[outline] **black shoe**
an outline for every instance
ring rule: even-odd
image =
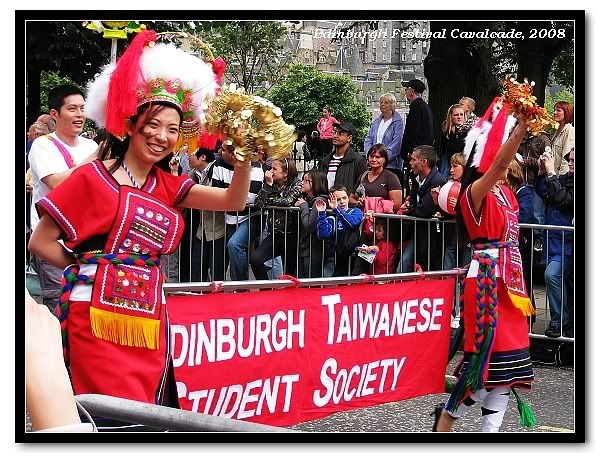
[[[557,338],[561,336],[561,331],[560,327],[551,325],[545,330],[545,335],[548,337],[553,338]]]
[[[432,432],[437,432],[437,426],[445,406],[445,403],[440,403],[438,404],[437,404],[433,412],[430,413],[430,416],[434,416],[434,421],[432,429]]]

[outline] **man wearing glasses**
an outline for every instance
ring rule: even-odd
[[[350,144],[354,135],[356,130],[352,123],[346,121],[342,121],[333,124],[333,151],[325,157],[320,168],[327,173],[328,187],[331,188],[335,185],[343,185],[349,193],[355,192],[360,183],[360,177],[367,169],[366,159],[354,151]]]

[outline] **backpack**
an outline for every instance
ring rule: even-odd
[[[355,228],[350,228],[344,230],[342,238],[337,240],[335,246],[335,250],[337,254],[347,256],[353,254],[359,244],[360,238],[360,226]]]

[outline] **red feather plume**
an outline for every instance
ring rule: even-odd
[[[118,60],[110,80],[106,108],[106,129],[114,135],[123,136],[126,130],[126,118],[135,114],[137,109],[137,86],[139,78],[141,74],[140,61],[143,50],[149,43],[156,40],[157,36],[156,32],[152,30],[146,30],[137,34],[127,49]]]

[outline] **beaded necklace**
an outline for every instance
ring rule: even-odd
[[[133,175],[124,162],[122,162],[121,165],[128,176],[134,187],[140,189],[140,186],[136,180]]]

